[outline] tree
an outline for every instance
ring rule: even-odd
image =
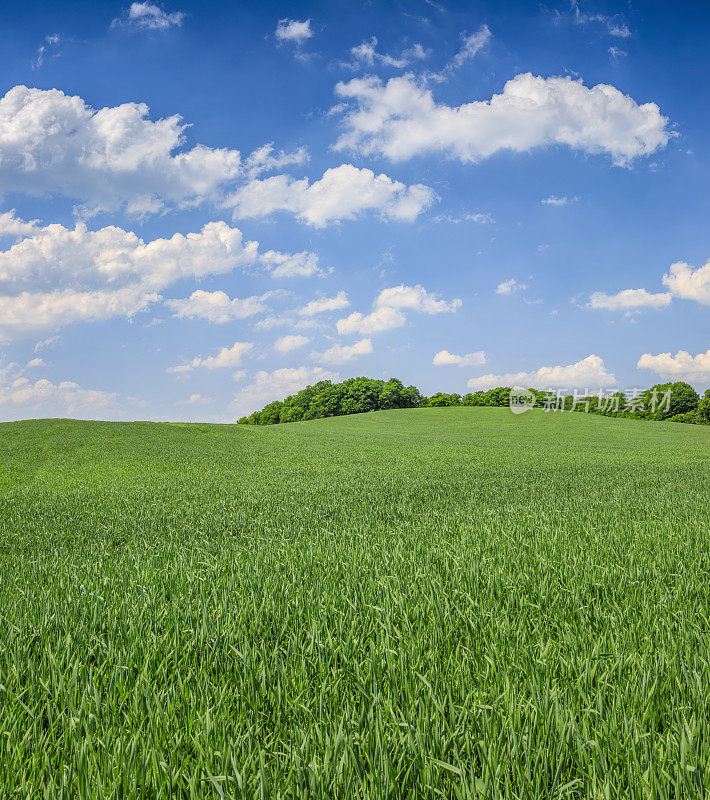
[[[698,408],[698,418],[705,424],[710,424],[710,389],[705,391],[703,398],[699,401]]]
[[[696,410],[699,403],[699,396],[688,383],[679,381],[655,385],[642,394],[648,418],[657,420],[661,420]]]
[[[457,394],[450,394],[439,392],[429,398],[427,405],[430,407],[440,407],[460,405],[461,403],[461,396]]]

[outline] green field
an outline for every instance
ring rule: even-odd
[[[710,428],[535,411],[516,417],[504,409],[444,408],[392,411],[266,427],[171,424],[38,421],[0,424],[0,784],[2,797],[130,798],[185,797],[697,798],[710,796]]]

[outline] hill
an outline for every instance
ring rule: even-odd
[[[535,411],[517,417],[505,409],[452,407],[387,411],[271,426],[106,423],[48,420],[0,424],[0,781],[9,796],[199,797],[305,796],[479,797],[636,796],[698,797],[710,783],[710,536],[710,428]]]

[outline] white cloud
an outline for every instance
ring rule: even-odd
[[[35,368],[43,366],[47,366],[42,358],[33,358],[26,364],[26,368]]]
[[[259,296],[253,296],[241,299],[237,298],[230,299],[224,291],[216,291],[210,292],[196,289],[188,298],[180,299],[169,299],[165,301],[166,305],[175,311],[174,317],[193,319],[197,318],[206,320],[213,323],[221,324],[237,319],[244,319],[269,309],[264,301],[276,294],[271,291]]]
[[[192,393],[189,397],[185,403],[191,405],[205,405],[214,401],[211,397],[206,397],[199,393]]]
[[[273,143],[268,143],[254,150],[244,161],[244,172],[250,178],[254,178],[256,175],[289,166],[304,165],[309,159],[309,155],[305,147],[299,147],[291,152],[280,151],[275,153]]]
[[[443,366],[454,365],[460,367],[478,366],[486,364],[486,357],[484,351],[480,350],[464,355],[459,355],[453,354],[446,350],[440,350],[433,358],[433,365],[438,366]]]
[[[27,222],[20,219],[15,215],[15,210],[13,209],[7,212],[0,213],[0,236],[5,236],[20,237],[29,235],[35,232],[38,228],[38,224],[37,220]]]
[[[34,352],[36,353],[48,348],[55,346],[60,342],[60,338],[57,334],[46,339],[38,341],[34,346]]]
[[[235,394],[231,407],[238,416],[252,412],[275,400],[282,400],[307,386],[323,380],[338,381],[339,374],[320,367],[309,367],[303,366],[295,368],[283,368],[277,369],[272,372],[262,371],[257,372],[254,381]]]
[[[234,208],[234,218],[264,217],[278,211],[286,211],[295,214],[299,220],[315,227],[324,227],[328,222],[354,218],[363,211],[377,210],[384,219],[411,221],[430,206],[437,196],[429,187],[419,184],[408,186],[383,174],[377,175],[371,170],[345,164],[327,170],[320,179],[310,184],[308,179],[296,179],[286,174],[252,180],[226,199],[225,206]]]
[[[337,330],[340,335],[355,334],[353,333],[370,334],[390,330],[403,326],[407,321],[401,309],[406,309],[429,314],[450,313],[456,311],[463,303],[458,297],[449,302],[440,299],[434,294],[426,291],[421,285],[407,286],[403,284],[382,290],[373,302],[374,310],[366,316],[359,312],[354,312],[336,323]]]
[[[373,351],[372,342],[370,338],[365,338],[352,345],[334,345],[322,353],[312,352],[310,357],[323,363],[338,365],[351,361],[359,356],[368,354]]]
[[[495,223],[495,220],[490,213],[484,212],[475,212],[477,213],[463,215],[465,220],[471,221],[477,224],[491,224]]]
[[[695,268],[683,261],[674,263],[670,266],[669,273],[663,276],[663,282],[674,296],[684,299],[690,299],[705,305],[710,305],[710,260],[702,267]]]
[[[0,254],[0,340],[16,338],[41,330],[55,328],[77,321],[95,321],[117,316],[133,316],[159,300],[161,290],[180,278],[200,278],[212,274],[223,274],[240,267],[259,266],[281,275],[290,269],[312,270],[318,261],[313,254],[282,254],[271,251],[260,254],[257,242],[244,240],[241,231],[222,222],[210,222],[198,233],[181,234],[145,242],[133,233],[112,225],[92,232],[82,222],[72,229],[55,224],[44,227],[31,225],[25,237]],[[21,229],[24,223],[15,219]]]
[[[56,34],[52,34],[45,37],[40,44],[37,51],[35,59],[31,63],[32,70],[39,70],[43,65],[46,57],[55,57],[60,54],[57,52],[60,42],[60,36]]]
[[[308,337],[296,334],[286,335],[277,339],[274,345],[274,349],[279,352],[284,353],[300,348],[310,341]]]
[[[513,278],[500,282],[496,290],[496,294],[505,295],[510,295],[517,292],[526,290],[529,285],[519,282]]]
[[[421,44],[416,44],[402,52],[399,58],[377,52],[378,39],[373,35],[369,40],[364,41],[359,45],[351,48],[350,52],[353,58],[353,63],[343,66],[355,67],[361,64],[372,68],[376,64],[386,67],[401,69],[408,65],[415,60],[423,60],[428,56]]]
[[[153,121],[148,118],[148,105],[131,102],[94,111],[80,97],[67,95],[57,89],[41,90],[19,85],[9,90],[0,100],[0,176],[4,189],[39,195],[61,194],[87,204],[87,214],[99,210],[115,210],[125,204],[130,211],[138,213],[155,212],[169,206],[185,206],[221,196],[223,186],[241,174],[241,155],[235,150],[210,148],[200,145],[175,153],[184,146],[186,126],[178,115]]]
[[[298,310],[300,316],[310,317],[319,314],[331,311],[339,310],[346,308],[350,305],[347,295],[344,291],[340,291],[333,297],[323,297],[314,299]]]
[[[618,13],[612,16],[596,13],[598,14],[583,12],[580,8],[578,0],[571,0],[571,6],[574,22],[578,25],[585,25],[591,23],[599,23],[605,27],[610,35],[622,38],[627,38],[631,36],[631,32],[624,20]]]
[[[542,367],[532,372],[524,372],[500,374],[489,374],[470,379],[467,384],[470,389],[485,389],[500,386],[522,386],[540,389],[556,388],[563,389],[611,386],[617,382],[615,376],[607,370],[602,359],[595,355],[591,355],[575,363],[564,366]]]
[[[637,364],[639,368],[654,370],[662,378],[667,379],[703,382],[710,382],[710,348],[704,353],[699,353],[695,356],[684,350],[678,351],[674,357],[670,352],[656,355],[646,353],[641,356]]]
[[[290,254],[269,250],[261,256],[260,261],[269,271],[273,278],[310,277],[324,274],[318,265],[318,256],[314,253],[306,251]]]
[[[91,389],[86,389],[71,381],[62,381],[55,383],[45,378],[29,379],[17,364],[12,363],[5,366],[0,365],[0,406],[3,418],[26,418],[32,416],[78,416],[94,418],[102,418],[107,409],[117,409],[117,394]],[[26,366],[31,368],[41,366],[33,361]]]
[[[314,35],[310,26],[311,20],[299,21],[286,18],[279,20],[275,32],[275,36],[279,42],[288,42],[299,46]]]
[[[597,310],[626,310],[642,308],[659,308],[668,306],[672,299],[671,293],[650,293],[643,289],[626,289],[612,296],[601,292],[593,292],[586,307]]]
[[[565,195],[563,196],[550,195],[540,201],[544,205],[559,207],[578,202],[579,198],[578,196],[569,197]]]
[[[501,150],[526,152],[535,147],[561,145],[588,153],[607,153],[616,165],[627,166],[636,158],[650,154],[666,144],[671,134],[667,128],[668,122],[655,103],[638,104],[613,86],[601,84],[589,89],[580,81],[565,77],[543,78],[525,72],[505,83],[503,92],[486,101],[475,101],[456,107],[435,103],[431,92],[418,84],[412,75],[391,78],[385,85],[378,77],[358,78],[336,85],[336,94],[346,102],[351,101],[356,105],[345,116],[346,131],[337,141],[336,150],[350,149],[367,155],[379,155],[398,162],[428,152],[439,152],[465,162],[477,162]]]
[[[491,32],[487,25],[483,24],[477,31],[472,34],[463,36],[463,45],[452,61],[459,68],[462,64],[476,56],[491,40],[492,36]]]
[[[172,367],[166,369],[166,373],[177,374],[183,374],[191,371],[196,368],[204,367],[210,370],[224,368],[228,368],[240,365],[243,357],[251,351],[254,347],[253,343],[247,342],[236,342],[230,347],[223,347],[216,356],[200,357],[195,357],[188,363]]]
[[[463,304],[460,298],[456,298],[449,303],[443,300],[438,299],[436,295],[425,290],[421,285],[406,286],[404,284],[382,290],[375,300],[374,304],[376,308],[388,307],[398,309],[409,309],[429,314],[447,313],[454,312]]]
[[[460,216],[455,216],[448,214],[441,214],[434,217],[432,221],[436,223],[446,223],[459,224],[468,221],[480,225],[495,224],[495,219],[491,214],[486,212],[476,212],[474,213],[467,213]]]
[[[112,27],[121,26],[129,26],[144,30],[162,31],[181,26],[185,17],[184,11],[167,12],[159,6],[150,2],[133,2],[124,16],[113,20]]]
[[[442,82],[446,80],[459,68],[466,62],[472,59],[489,44],[492,38],[492,34],[487,24],[482,24],[479,29],[472,34],[462,34],[462,45],[460,49],[453,58],[440,72],[427,74],[425,79],[437,82]]]
[[[372,334],[394,329],[403,326],[406,322],[406,317],[399,311],[393,308],[382,306],[366,316],[359,312],[354,312],[345,318],[338,320],[336,324],[337,330],[340,335],[358,334]]]
[[[300,21],[288,19],[282,19],[278,22],[275,34],[278,40],[293,42],[300,44],[313,36],[310,26],[310,18],[304,21]]]

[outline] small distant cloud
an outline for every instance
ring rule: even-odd
[[[44,349],[46,349],[55,346],[59,343],[60,339],[59,335],[55,335],[40,341],[36,342],[34,348],[34,352],[37,353]]]
[[[495,219],[490,213],[484,212],[477,212],[475,213],[467,213],[457,217],[452,215],[442,214],[435,216],[432,221],[435,223],[441,223],[443,222],[455,224],[459,224],[463,222],[472,222],[479,225],[495,224]]]
[[[145,30],[162,31],[175,27],[180,27],[186,15],[183,11],[167,12],[161,7],[150,2],[133,2],[123,16],[112,21],[112,27],[122,26]]]
[[[59,34],[53,34],[45,37],[39,45],[35,58],[31,63],[32,70],[39,70],[43,65],[47,58],[52,58],[60,56],[58,49],[61,40]]]
[[[446,80],[458,69],[466,62],[472,59],[481,51],[487,47],[493,37],[489,28],[486,24],[482,24],[477,31],[472,34],[462,34],[462,46],[452,59],[441,71],[434,73],[429,73],[424,77],[428,80],[440,83]]]
[[[202,405],[207,404],[213,402],[213,398],[204,396],[199,393],[192,393],[186,401],[182,401],[189,405]]]
[[[627,38],[631,36],[631,31],[621,15],[620,14],[608,15],[586,12],[581,9],[578,0],[571,0],[570,4],[573,21],[575,25],[584,25],[596,23],[600,24],[606,28],[609,35],[621,38]]]
[[[484,351],[480,350],[475,352],[462,355],[453,354],[446,350],[440,350],[433,358],[433,365],[438,366],[447,366],[452,365],[460,367],[477,366],[484,365],[487,361]]]
[[[314,35],[311,29],[311,20],[299,21],[286,18],[279,20],[275,32],[275,36],[279,42],[284,42],[291,43],[299,47]]]
[[[314,352],[309,356],[313,359],[322,363],[337,365],[346,363],[362,355],[366,355],[372,353],[373,349],[371,338],[364,338],[351,345],[335,345],[322,353]]]
[[[528,287],[528,285],[517,281],[516,279],[512,278],[500,283],[496,290],[496,294],[505,295],[510,295],[520,291],[525,291]]]
[[[33,358],[27,363],[26,368],[36,368],[42,366],[46,366],[46,364],[42,358]]]
[[[281,337],[277,339],[274,345],[274,349],[282,353],[286,353],[299,348],[305,345],[310,341],[308,337],[296,334],[292,334]]]
[[[542,205],[559,207],[575,203],[579,201],[579,197],[577,196],[569,197],[565,195],[563,196],[550,195],[550,196],[541,200]]]
[[[608,52],[612,61],[615,61],[622,57],[624,57],[628,54],[626,52],[615,46],[608,47]]]
[[[350,52],[353,60],[342,65],[354,69],[360,66],[374,67],[377,63],[382,66],[400,69],[404,68],[414,61],[427,59],[429,51],[425,50],[421,44],[417,43],[401,52],[398,57],[383,53],[377,52],[378,39],[373,35],[369,40],[365,40],[361,44],[351,48]]]

